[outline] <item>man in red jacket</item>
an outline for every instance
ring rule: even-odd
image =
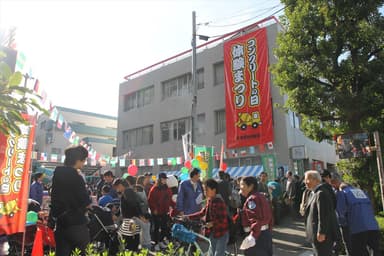
[[[169,189],[166,182],[167,180],[167,176],[165,173],[161,173],[158,175],[158,179],[156,183],[151,189],[149,193],[148,199],[148,203],[153,217],[154,225],[154,240],[156,243],[155,250],[164,249],[167,247],[166,243],[164,242],[164,238],[169,237],[170,232],[169,228],[167,224],[168,217],[168,213],[171,207],[175,208],[175,204],[172,199],[172,192],[170,188]]]

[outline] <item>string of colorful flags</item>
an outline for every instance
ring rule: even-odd
[[[183,156],[177,157],[168,157],[133,159],[129,158],[128,154],[116,157],[112,157],[107,155],[101,155],[95,152],[91,147],[90,152],[91,165],[95,165],[98,163],[102,165],[111,164],[109,165],[115,166],[126,167],[130,165],[135,165],[139,167],[152,166],[171,166],[182,165],[185,160]],[[233,158],[250,156],[256,154],[256,147],[249,147],[248,149],[240,150],[234,150],[224,151],[223,156],[224,159],[228,159]],[[32,158],[43,161],[58,162],[64,163],[64,155],[56,154],[50,154],[43,152],[32,152]],[[257,148],[259,153],[264,153],[266,150],[265,145],[261,145]],[[214,152],[214,160],[220,160],[220,152]],[[71,133],[71,137],[74,137],[73,142],[75,143],[78,139],[75,138],[79,136],[76,136]],[[88,146],[81,141],[77,144],[86,147]],[[273,147],[268,147],[269,150],[273,149]]]
[[[108,155],[103,155],[99,153],[90,145],[79,137],[57,108],[53,106],[51,101],[47,99],[47,92],[42,88],[38,79],[36,78],[33,91],[42,98],[40,100],[44,107],[49,103],[49,110],[50,114],[49,119],[56,124],[56,126],[59,130],[63,130],[63,136],[74,146],[80,145],[87,149],[89,153],[89,158],[93,166],[97,165],[98,163],[103,166],[109,164],[113,166],[117,164],[121,167],[125,167],[131,164],[141,167],[158,165],[159,166],[174,166],[183,164],[184,160],[183,157],[150,158],[148,159],[126,159],[130,156],[126,154],[116,157],[112,157]],[[265,146],[267,146],[268,150],[273,150],[273,143],[269,141],[269,143],[240,149],[236,149],[223,152],[223,159],[249,156],[256,154],[256,150],[260,153],[264,153],[266,150]],[[64,163],[64,155],[56,154],[50,154],[43,152],[32,152],[32,158],[43,161],[60,162]],[[220,160],[220,152],[215,152],[214,155],[215,160]]]

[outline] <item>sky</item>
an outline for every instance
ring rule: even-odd
[[[279,0],[84,0],[0,0],[0,28],[16,27],[16,37],[17,49],[25,54],[32,76],[40,80],[40,85],[46,92],[49,100],[55,105],[108,115],[117,116],[119,83],[124,82],[124,76],[181,52],[190,49],[192,36],[192,11],[196,11],[198,27],[197,33],[211,37],[223,34],[253,23],[283,8]],[[29,87],[33,86],[34,80],[29,80]],[[198,40],[198,44],[205,43]]]

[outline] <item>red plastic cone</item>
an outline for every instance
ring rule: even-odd
[[[34,243],[31,256],[42,256],[44,255],[43,244],[43,232],[40,227],[37,227],[36,233],[35,236]]]

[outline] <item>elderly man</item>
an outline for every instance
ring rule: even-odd
[[[318,171],[310,170],[305,173],[305,179],[304,179],[306,186],[311,192],[305,210],[305,221],[307,238],[310,243],[311,241],[314,251],[314,255],[319,256],[331,256],[334,242],[336,240],[337,226],[337,221],[330,193],[328,190],[322,188],[322,179]]]

